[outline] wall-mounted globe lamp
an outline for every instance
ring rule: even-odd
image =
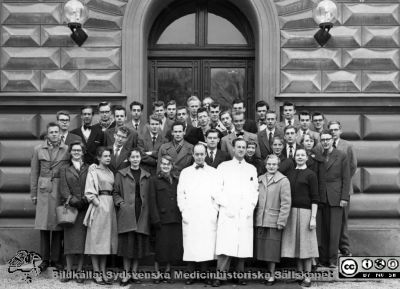
[[[80,46],[85,42],[88,36],[82,28],[83,23],[87,20],[88,16],[88,9],[83,1],[77,0],[69,0],[64,4],[63,14],[64,18],[72,32],[71,37],[76,44]]]
[[[338,14],[337,4],[332,0],[322,0],[317,3],[313,10],[313,17],[316,23],[319,24],[320,29],[314,36],[315,39],[322,48],[328,41],[332,36],[328,33],[333,26]]]

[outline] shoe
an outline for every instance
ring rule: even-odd
[[[98,278],[93,278],[93,280],[96,284],[101,285],[106,285],[106,284],[102,278],[100,277]]]
[[[270,279],[265,282],[266,287],[267,286],[271,286],[275,284],[276,280],[275,278],[272,280],[270,280]]]
[[[341,254],[343,257],[351,257],[352,255],[352,253],[350,251],[346,250],[344,251],[342,251]]]
[[[76,282],[81,284],[84,283],[85,280],[84,275],[84,271],[80,271],[76,272],[78,273],[78,279],[77,277]],[[82,276],[79,275],[83,274],[82,275]]]
[[[245,279],[239,279],[238,282],[239,285],[243,286],[247,285],[247,283]]]
[[[328,267],[332,269],[336,269],[337,267],[337,265],[333,263],[330,263]]]
[[[40,272],[45,272],[49,266],[49,262],[47,261],[42,261],[42,262],[38,267],[40,270]]]
[[[102,278],[105,284],[108,285],[112,285],[113,283],[113,281],[112,280],[107,278],[104,276]]]
[[[311,281],[309,281],[303,280],[300,284],[300,286],[305,287],[311,287]]]
[[[191,285],[195,283],[195,279],[187,279],[185,282],[186,285]]]
[[[155,284],[159,284],[161,282],[160,278],[156,278],[154,279],[153,280],[154,285]]]
[[[60,282],[64,283],[68,282],[72,280],[72,279],[67,277],[65,278],[60,278]]]
[[[221,281],[217,279],[214,279],[212,282],[212,287],[219,287],[221,285]]]
[[[123,286],[121,287],[129,285],[129,282],[130,278],[126,278],[128,279],[121,279],[120,282],[120,286]]]
[[[130,282],[136,284],[140,284],[143,282],[141,280],[131,277]]]

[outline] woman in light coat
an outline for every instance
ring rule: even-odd
[[[281,243],[282,231],[286,224],[289,214],[291,206],[291,193],[289,180],[283,174],[278,171],[279,159],[277,155],[268,155],[265,161],[267,172],[259,177],[259,197],[255,212],[255,218],[256,236],[255,234],[256,258],[259,260],[266,261],[270,273],[270,277],[265,284],[269,285],[273,285],[275,281],[275,264],[280,262],[281,250]]]
[[[112,151],[110,148],[100,147],[97,150],[97,158],[100,165],[92,164],[89,168],[85,188],[85,196],[90,204],[83,223],[87,226],[87,233],[85,245],[85,254],[91,255],[94,273],[94,281],[99,284],[112,284],[111,280],[107,279],[106,274],[106,265],[107,255],[113,254],[117,254],[117,245],[118,239],[116,213],[112,196],[112,192],[114,181],[114,176],[112,172],[108,167],[111,161],[111,155]]]

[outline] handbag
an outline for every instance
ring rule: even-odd
[[[57,206],[56,211],[57,224],[59,225],[66,226],[70,226],[74,224],[76,220],[78,214],[78,210],[75,208],[70,206],[69,204],[71,197],[71,195],[70,195],[64,205]]]

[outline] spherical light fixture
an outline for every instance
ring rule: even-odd
[[[87,40],[88,36],[82,28],[83,23],[87,20],[88,16],[88,9],[83,1],[77,0],[70,0],[65,3],[63,12],[64,18],[72,32],[71,37],[78,46],[80,46]]]
[[[320,29],[314,36],[315,39],[322,48],[328,41],[332,36],[328,33],[333,26],[338,14],[337,4],[332,0],[322,0],[317,3],[313,10],[313,17],[316,23],[319,24]]]

